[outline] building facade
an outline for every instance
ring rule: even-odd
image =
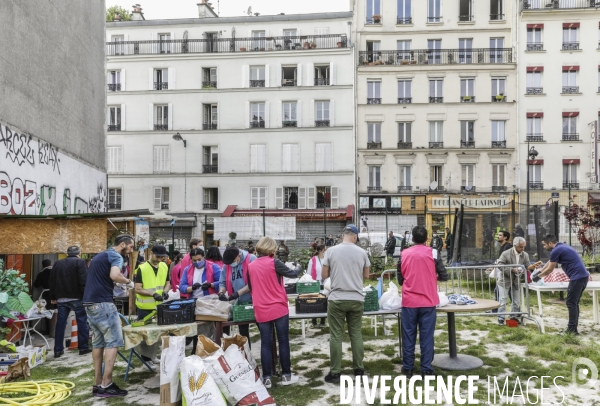
[[[500,0],[415,1],[407,0],[355,0],[353,4],[357,49],[357,103],[358,185],[357,206],[361,214],[368,215],[370,228],[380,231],[390,227],[390,213],[400,218],[392,220],[402,231],[418,223],[443,234],[445,226],[450,226],[455,204],[450,202],[449,196],[474,204],[465,220],[480,245],[484,227],[511,227],[505,216],[513,198],[517,161],[517,75],[513,25],[517,11],[513,2]],[[488,202],[483,210],[486,214],[484,225],[478,198]],[[433,207],[432,200],[439,203]]]
[[[107,23],[107,112],[109,188],[109,207],[119,209],[147,207],[156,212],[149,232],[171,234],[169,226],[172,217],[179,217],[178,226],[183,225],[180,238],[203,237],[209,245],[212,239],[212,218],[224,216],[249,215],[248,211],[275,216],[293,215],[318,220],[324,210],[339,214],[339,229],[345,224],[347,210],[354,202],[353,59],[349,38],[351,13],[233,17],[218,17],[207,3],[199,3],[199,18],[144,21],[140,10],[134,12],[134,21]]]

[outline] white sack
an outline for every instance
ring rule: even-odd
[[[180,366],[181,385],[183,396],[183,406],[227,406],[227,404],[214,380],[209,374],[205,364],[201,358],[195,355],[184,358]]]
[[[181,399],[181,388],[179,380],[179,366],[185,357],[185,337],[174,336],[172,337],[162,337],[162,348],[160,364],[160,406],[168,406],[177,405]]]

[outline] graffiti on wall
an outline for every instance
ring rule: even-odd
[[[82,163],[64,154],[52,144],[23,133],[7,125],[0,124],[0,214],[19,215],[48,215],[86,213],[99,213],[107,210],[107,182],[105,173]]]

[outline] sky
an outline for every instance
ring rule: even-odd
[[[219,7],[221,17],[238,16],[243,16],[251,5],[253,14],[257,12],[263,15],[273,15],[281,13],[290,14],[300,14],[324,12],[349,11],[349,0],[210,0],[215,10]],[[118,5],[131,11],[133,4],[139,3],[143,10],[144,16],[147,20],[152,19],[198,18],[198,9],[197,4],[202,0],[138,0],[134,1],[114,0],[106,0],[106,7]]]

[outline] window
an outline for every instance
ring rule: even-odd
[[[427,22],[430,23],[435,23],[440,22],[442,21],[441,12],[441,1],[443,0],[428,0],[428,17]]]
[[[491,121],[492,129],[492,147],[506,147],[505,130],[505,121]]]
[[[504,0],[490,0],[490,20],[493,21],[500,21],[505,19],[504,12]]]
[[[162,34],[158,34],[159,46],[159,51],[161,54],[166,53],[171,53],[171,35],[168,33],[160,33]]]
[[[563,188],[568,188],[570,183],[571,187],[578,187],[578,177],[577,175],[579,167],[579,164],[575,164],[571,163],[569,164],[563,163]]]
[[[316,208],[331,208],[332,204],[331,205],[332,195],[332,188],[329,186],[321,186],[316,188]],[[310,191],[313,188],[309,188],[309,201],[311,200]],[[309,202],[308,208],[312,208],[312,206]]]
[[[252,37],[252,48],[256,51],[264,51],[266,46],[265,47],[266,42],[265,37],[265,31],[252,31],[251,35]]]
[[[300,170],[299,144],[283,144],[282,149],[282,172],[299,172]]]
[[[297,66],[282,66],[281,71],[281,86],[290,87],[297,86]]]
[[[429,148],[443,148],[443,121],[429,121]]]
[[[460,121],[461,129],[461,147],[475,147],[474,134],[474,127],[475,121]]]
[[[461,189],[468,191],[474,190],[474,173],[475,165],[470,164],[466,165],[461,165]]]
[[[412,80],[398,80],[398,104],[407,104],[412,102]]]
[[[402,165],[398,166],[398,183],[399,191],[404,190],[411,190],[412,183],[411,182],[411,166],[407,165]]]
[[[121,131],[121,107],[119,106],[109,106],[109,118],[108,131]]]
[[[170,173],[170,146],[153,146],[153,173]]]
[[[408,24],[412,23],[412,13],[411,4],[412,0],[397,0],[397,24]]]
[[[504,38],[490,38],[490,63],[504,63],[503,47],[504,49]]]
[[[366,15],[366,24],[381,24],[381,7],[380,0],[366,0],[366,8],[367,6]]]
[[[251,187],[251,209],[263,209],[267,207],[267,187]]]
[[[442,190],[444,189],[442,185],[443,183],[443,166],[441,165],[430,165],[430,184],[433,182],[437,182],[437,187],[432,190]]]
[[[368,133],[368,141],[367,148],[372,149],[381,149],[381,123],[367,123]]]
[[[250,172],[255,173],[262,173],[266,172],[266,145],[262,144],[254,144],[250,146]]]
[[[563,41],[562,50],[575,50],[579,49],[578,34],[579,27],[563,27]]]
[[[367,84],[367,91],[368,93],[367,104],[381,104],[381,82],[379,81],[368,81]]]
[[[474,82],[475,80],[471,78],[467,79],[461,79],[461,101],[464,102],[473,102],[475,101],[474,92]]]
[[[368,56],[368,62],[375,62],[381,60],[381,57],[380,48],[381,43],[378,41],[366,41]]]
[[[203,149],[203,173],[218,173],[218,146],[204,146]]]
[[[168,187],[154,187],[154,210],[169,210],[169,205],[170,191]]]
[[[332,143],[316,143],[315,148],[315,152],[316,172],[328,172],[332,171]]]
[[[330,126],[330,101],[319,101],[315,103],[316,115],[315,127],[322,127],[320,126],[326,127]]]
[[[492,191],[506,191],[506,164],[492,164]]]
[[[526,94],[542,94],[543,89],[541,81],[542,79],[542,72],[532,72],[526,72]]]
[[[315,70],[314,77],[315,82],[314,85],[317,86],[323,86],[330,85],[330,66],[328,63],[327,65],[323,65],[315,66]]]
[[[168,69],[154,69],[154,90],[167,90],[168,88]]]
[[[569,70],[563,69],[562,76],[562,94],[568,94],[579,93],[579,88],[577,82],[577,70],[571,69],[576,67],[568,67]]]
[[[441,40],[428,40],[428,63],[431,64],[440,64],[441,62]]]
[[[120,188],[109,188],[108,191],[108,209],[111,210],[120,210],[122,207],[122,189]]]
[[[563,130],[562,128],[563,137],[562,137],[564,141],[578,140],[577,123],[577,116],[573,117],[563,117]]]
[[[411,40],[398,40],[397,42],[398,58],[399,63],[402,63],[402,61],[410,61],[411,59],[411,52],[410,54],[411,46]],[[405,65],[408,62],[404,62]]]
[[[263,66],[253,66],[255,67],[250,67],[250,78],[249,87],[265,87],[265,67]]]
[[[109,71],[109,76],[108,91],[121,91],[121,71],[117,70],[111,70],[113,71]]]
[[[542,117],[527,117],[527,130],[526,141],[543,141],[542,126]]]
[[[109,55],[125,55],[125,50],[126,46],[127,45],[123,44],[124,40],[124,36],[122,35],[114,35],[111,37],[112,43],[113,41],[112,48],[112,53],[109,52]]]
[[[108,160],[107,167],[107,173],[122,173],[123,169],[123,159],[122,154],[123,148],[120,146],[108,146],[107,149],[107,156]]]
[[[506,101],[506,96],[505,92],[506,84],[506,78],[492,78],[492,102],[502,102]]]
[[[443,95],[442,91],[443,87],[443,79],[429,79],[429,103],[439,103],[443,102]]]
[[[154,130],[159,131],[165,131],[169,129],[168,125],[169,119],[168,105],[156,105],[155,108],[155,119]]]
[[[472,6],[473,8],[472,0],[460,0],[459,5],[459,21],[462,22],[469,22],[473,21],[473,17]]]
[[[204,104],[203,107],[204,118],[203,129],[206,130],[214,130],[218,129],[218,108],[217,104]]]
[[[283,33],[284,37],[296,37],[297,35],[297,30],[295,29],[286,29],[282,31],[284,32]]]
[[[284,202],[283,208],[288,209],[298,209],[299,191],[299,187],[283,187],[283,204]]]
[[[543,165],[529,165],[529,174],[530,184],[533,183],[538,183],[538,184],[542,182],[541,176],[542,170],[541,172],[542,166]]]
[[[205,88],[217,88],[217,68],[204,68],[203,71],[203,78],[202,87]]]
[[[283,112],[283,118],[282,127],[297,127],[297,102],[285,102],[282,104]]]
[[[218,210],[218,188],[203,188],[203,209],[210,210]]]
[[[540,27],[532,27],[527,29],[527,46],[526,51],[543,51],[542,28]]]
[[[398,149],[408,149],[412,148],[411,128],[412,128],[411,122],[398,122]]]
[[[459,39],[459,63],[461,63],[465,64],[465,63],[469,64],[473,62],[472,53],[472,39]]]
[[[250,103],[250,128],[265,128],[265,105],[264,101],[259,103]]]
[[[381,176],[380,178],[381,167],[379,166],[369,166],[368,169],[369,174],[368,185],[368,190],[371,191],[380,191],[381,189]]]

